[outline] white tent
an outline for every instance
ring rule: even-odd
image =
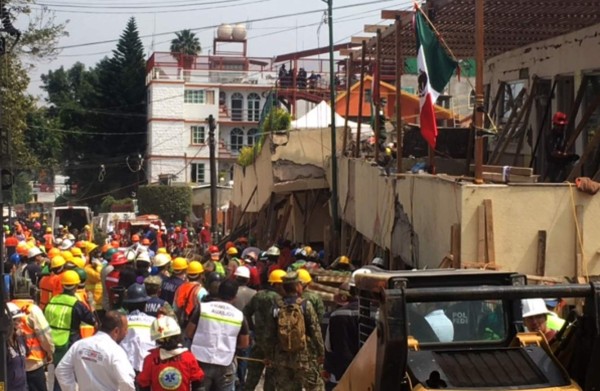
[[[331,123],[331,108],[326,101],[322,101],[302,117],[296,120],[292,121],[291,126],[292,129],[321,129],[330,127]],[[372,135],[372,130],[369,124],[363,123],[361,126],[361,138]],[[345,125],[345,118],[335,112],[335,117],[336,127],[340,128]],[[356,134],[358,126],[358,123],[352,121],[348,121],[348,126],[351,130],[352,134]]]

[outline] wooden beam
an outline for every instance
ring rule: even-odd
[[[496,262],[495,255],[495,250],[494,227],[493,218],[492,199],[484,199],[485,221],[486,243],[486,261],[494,266]]]
[[[517,167],[509,166],[510,170],[510,175],[527,176],[533,176],[533,169],[524,167]],[[502,173],[505,166],[493,165],[483,165],[482,167],[484,172],[493,173]],[[470,171],[473,172],[474,170],[474,164],[470,164]]]
[[[356,44],[362,44],[363,41],[367,41],[368,42],[372,37],[357,36],[355,37],[351,37],[351,43]]]
[[[541,229],[538,233],[538,244],[536,270],[536,274],[539,276],[545,276],[546,254],[546,249],[547,231]]]
[[[453,269],[460,269],[461,267],[460,255],[461,233],[460,228],[460,224],[453,224],[451,228],[451,243],[452,265]]]
[[[478,220],[478,225],[477,256],[477,263],[485,263],[486,256],[485,255],[485,246],[486,242],[485,229],[485,211],[483,205],[479,205],[477,210],[478,216],[477,214]]]
[[[364,32],[367,33],[375,33],[379,30],[382,30],[390,26],[382,25],[365,25],[364,28]]]
[[[575,210],[576,215],[575,224],[575,270],[577,279],[584,276],[584,268],[583,263],[584,259],[583,248],[583,225],[584,209],[583,205],[576,205]]]
[[[414,13],[413,11],[391,10],[382,10],[381,14],[381,18],[383,19],[394,20],[398,18],[400,18],[401,22],[403,25],[409,23],[411,23],[413,18]]]

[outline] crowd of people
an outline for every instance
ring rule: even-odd
[[[93,383],[96,390],[256,390],[262,380],[263,390],[324,390],[333,388],[358,350],[358,341],[348,344],[343,335],[359,332],[357,306],[346,283],[335,298],[337,305],[326,307],[319,293],[311,290],[312,272],[325,267],[349,275],[354,268],[349,258],[343,255],[330,265],[324,265],[323,254],[305,245],[294,246],[287,240],[260,250],[243,237],[219,247],[199,238],[198,252],[179,252],[176,239],[171,251],[157,243],[161,229],[132,234],[130,247],[123,247],[113,234],[103,243],[92,242],[88,227],[77,233],[61,226],[56,232],[37,223],[20,222],[4,229],[6,256],[2,286],[9,316],[13,319],[8,340],[8,382],[11,390],[76,390]],[[330,326],[322,328],[324,317],[328,317]],[[172,233],[182,232],[181,226],[175,226]],[[340,307],[349,311],[336,313]]]

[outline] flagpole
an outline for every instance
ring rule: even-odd
[[[474,134],[475,140],[475,178],[474,182],[477,184],[483,184],[483,158],[484,140],[483,136],[478,134],[483,127],[483,120],[484,92],[483,79],[484,57],[484,0],[475,0],[475,41],[476,51],[475,55],[476,65],[476,83],[475,88],[476,102]]]

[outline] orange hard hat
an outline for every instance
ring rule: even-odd
[[[117,241],[112,241],[111,244],[112,247],[115,248],[119,248],[120,246],[119,242]]]
[[[147,246],[151,244],[149,239],[147,238],[143,238],[141,242],[143,246],[144,245]]]
[[[112,248],[110,244],[107,243],[102,246],[101,253],[103,254],[107,252],[110,248]]]
[[[139,242],[140,238],[139,235],[135,234],[133,234],[131,240],[132,238],[132,242]]]

